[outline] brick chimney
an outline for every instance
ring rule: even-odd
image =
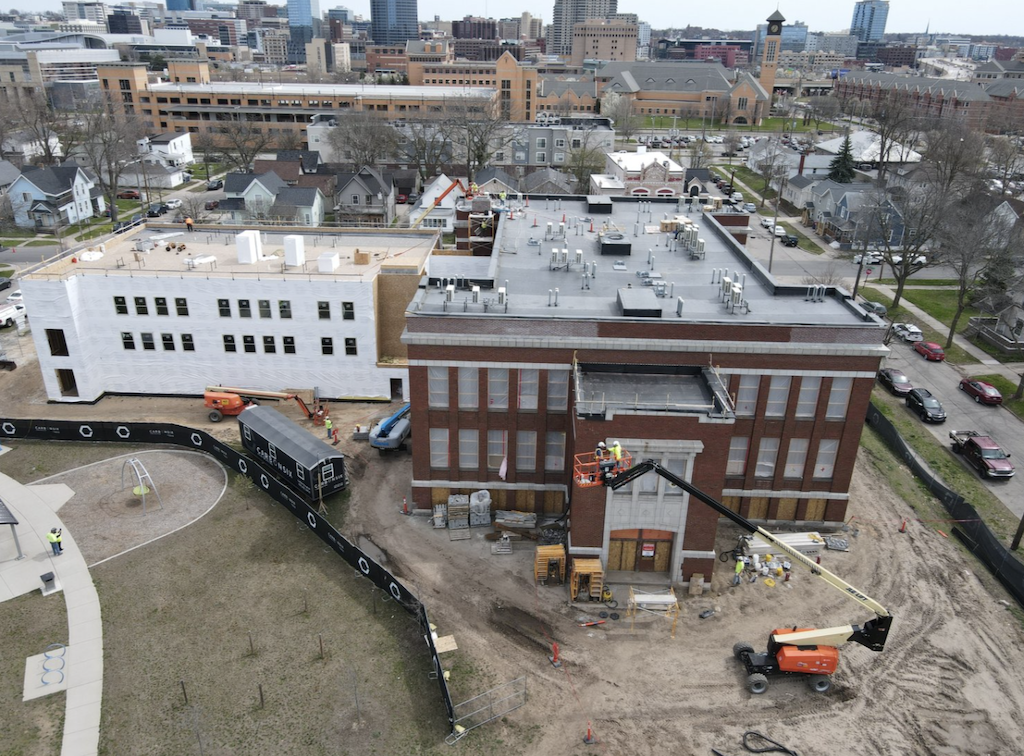
[[[798,170],[798,175],[801,176],[803,175],[804,167],[805,163],[806,155],[805,153],[801,153],[799,161]]]

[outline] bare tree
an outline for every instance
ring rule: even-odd
[[[116,223],[118,219],[118,209],[116,199],[121,178],[130,164],[135,163],[138,171],[144,170],[136,141],[145,134],[141,121],[136,116],[102,107],[98,112],[79,114],[77,120],[82,129],[81,144],[77,146],[75,153],[82,163],[92,170],[96,176],[98,186],[108,202],[111,221]]]
[[[777,136],[766,141],[764,149],[759,154],[756,161],[756,170],[762,176],[764,183],[761,200],[761,207],[764,207],[768,192],[774,182],[782,178],[786,173],[788,169],[785,158],[785,152]]]
[[[963,312],[973,299],[983,275],[994,265],[1002,266],[1002,261],[1009,258],[1020,264],[1019,234],[1014,233],[1011,223],[995,217],[991,214],[992,205],[983,195],[975,194],[949,206],[938,233],[938,238],[943,250],[943,264],[954,271],[957,288],[957,301],[946,342],[946,348],[951,347],[959,320]]]
[[[714,155],[711,147],[705,142],[701,140],[697,140],[687,148],[686,153],[690,168],[695,170],[708,167]]]
[[[237,116],[232,120],[225,122],[219,128],[220,134],[219,141],[225,162],[236,167],[241,172],[251,172],[254,159],[261,153],[270,148],[274,140],[268,132],[257,122],[246,120],[241,116]]]
[[[576,179],[576,192],[584,194],[589,191],[591,175],[599,172],[603,169],[605,162],[605,153],[593,128],[580,131],[572,131],[571,144],[565,169]]]
[[[879,159],[878,182],[880,186],[885,186],[885,175],[890,161],[899,160],[900,151],[911,148],[910,142],[918,127],[918,120],[910,100],[900,92],[892,89],[886,89],[879,92],[877,99],[871,102],[870,117],[876,121],[875,130],[879,137]]]
[[[732,163],[732,157],[738,153],[741,142],[741,135],[735,131],[729,131],[725,136],[723,141],[724,153],[728,155],[730,164]]]
[[[805,285],[823,285],[827,287],[847,287],[849,276],[844,275],[839,265],[835,262],[830,262],[822,272],[816,275],[807,276],[802,279],[801,283]]]
[[[631,139],[640,128],[641,120],[633,111],[633,102],[627,97],[617,93],[608,93],[600,101],[601,114],[612,119],[616,133],[626,140]]]
[[[197,194],[189,193],[182,201],[182,205],[180,211],[182,218],[190,218],[197,223],[204,223],[212,217],[211,211],[206,210],[205,206],[206,202],[205,197],[201,194]]]
[[[51,166],[57,163],[62,149],[64,155],[68,155],[77,142],[76,133],[80,131],[76,119],[72,119],[69,114],[53,109],[43,93],[35,93],[32,97],[22,101],[21,114],[25,131],[32,141],[37,144],[40,152],[36,162],[42,165]]]
[[[365,166],[375,166],[392,157],[398,149],[399,135],[396,129],[387,123],[385,119],[368,112],[343,113],[338,120],[338,125],[329,131],[327,141],[340,162],[352,162],[356,167]],[[343,161],[340,156],[347,156]]]
[[[898,306],[908,279],[923,268],[937,264],[941,258],[934,256],[938,249],[932,249],[936,243],[950,204],[947,197],[937,192],[900,192],[878,188],[864,202],[861,221],[865,224],[864,235],[865,243],[873,243],[882,254],[885,262],[892,269],[896,285],[893,307]]]
[[[493,153],[510,147],[520,132],[505,119],[500,112],[492,112],[484,105],[469,101],[449,103],[446,109],[442,125],[459,157],[464,160],[467,176],[471,179],[479,169],[487,165]]]
[[[302,137],[300,132],[293,130],[287,130],[278,136],[274,145],[277,150],[298,150],[302,149]]]
[[[991,137],[988,144],[988,163],[993,172],[995,177],[1001,184],[1000,194],[1009,193],[1009,183],[1015,176],[1024,172],[1024,144],[1018,139],[1010,137]]]
[[[444,166],[450,164],[452,157],[452,142],[447,130],[435,121],[421,121],[408,122],[404,130],[406,139],[403,147],[410,163],[416,165],[422,180],[427,181],[442,171]]]
[[[841,102],[835,97],[829,96],[811,96],[807,101],[806,115],[814,122],[816,131],[820,131],[822,122],[831,122],[839,114]]]
[[[934,181],[940,194],[948,196],[962,195],[977,182],[984,162],[984,137],[960,119],[942,119],[929,125],[926,135],[926,156],[934,171]]]
[[[206,180],[209,181],[210,177],[209,164],[215,160],[219,151],[216,140],[213,134],[207,131],[201,131],[191,134],[193,149],[202,151],[202,157],[205,170]]]

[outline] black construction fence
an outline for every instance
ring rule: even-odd
[[[207,453],[229,468],[246,477],[274,500],[287,508],[348,564],[379,588],[383,590],[417,620],[423,633],[439,687],[450,731],[454,731],[454,708],[434,642],[426,607],[396,578],[345,538],[299,496],[271,474],[270,470],[202,431],[174,424],[39,420],[27,420],[0,418],[0,438],[92,442],[120,442],[174,445]]]
[[[941,502],[956,523],[951,532],[979,559],[1010,593],[1019,604],[1024,608],[1024,567],[1011,550],[1002,544],[980,517],[976,509],[959,494],[946,487],[917,456],[890,422],[872,403],[867,414],[867,423],[878,432],[888,445]]]

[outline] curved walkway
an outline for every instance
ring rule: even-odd
[[[64,528],[57,511],[74,494],[64,485],[25,486],[0,473],[0,496],[19,522],[16,527],[23,557],[18,559],[15,545],[7,527],[0,544],[0,600],[6,600],[42,588],[41,575],[52,571],[58,588],[63,591],[68,621],[67,649],[64,680],[54,690],[66,689],[65,719],[61,750],[62,756],[84,756],[97,754],[102,696],[103,648],[100,602],[87,565],[71,533],[65,529],[63,535],[63,555],[54,556],[45,536],[52,527]],[[25,690],[26,698],[39,691]]]

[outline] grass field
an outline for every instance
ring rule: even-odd
[[[903,293],[903,297],[935,318],[950,326],[956,311],[957,289],[940,289],[942,290],[905,288]],[[957,325],[957,333],[961,332],[966,329],[969,323],[969,318],[981,315],[982,311],[968,306],[961,315]]]

